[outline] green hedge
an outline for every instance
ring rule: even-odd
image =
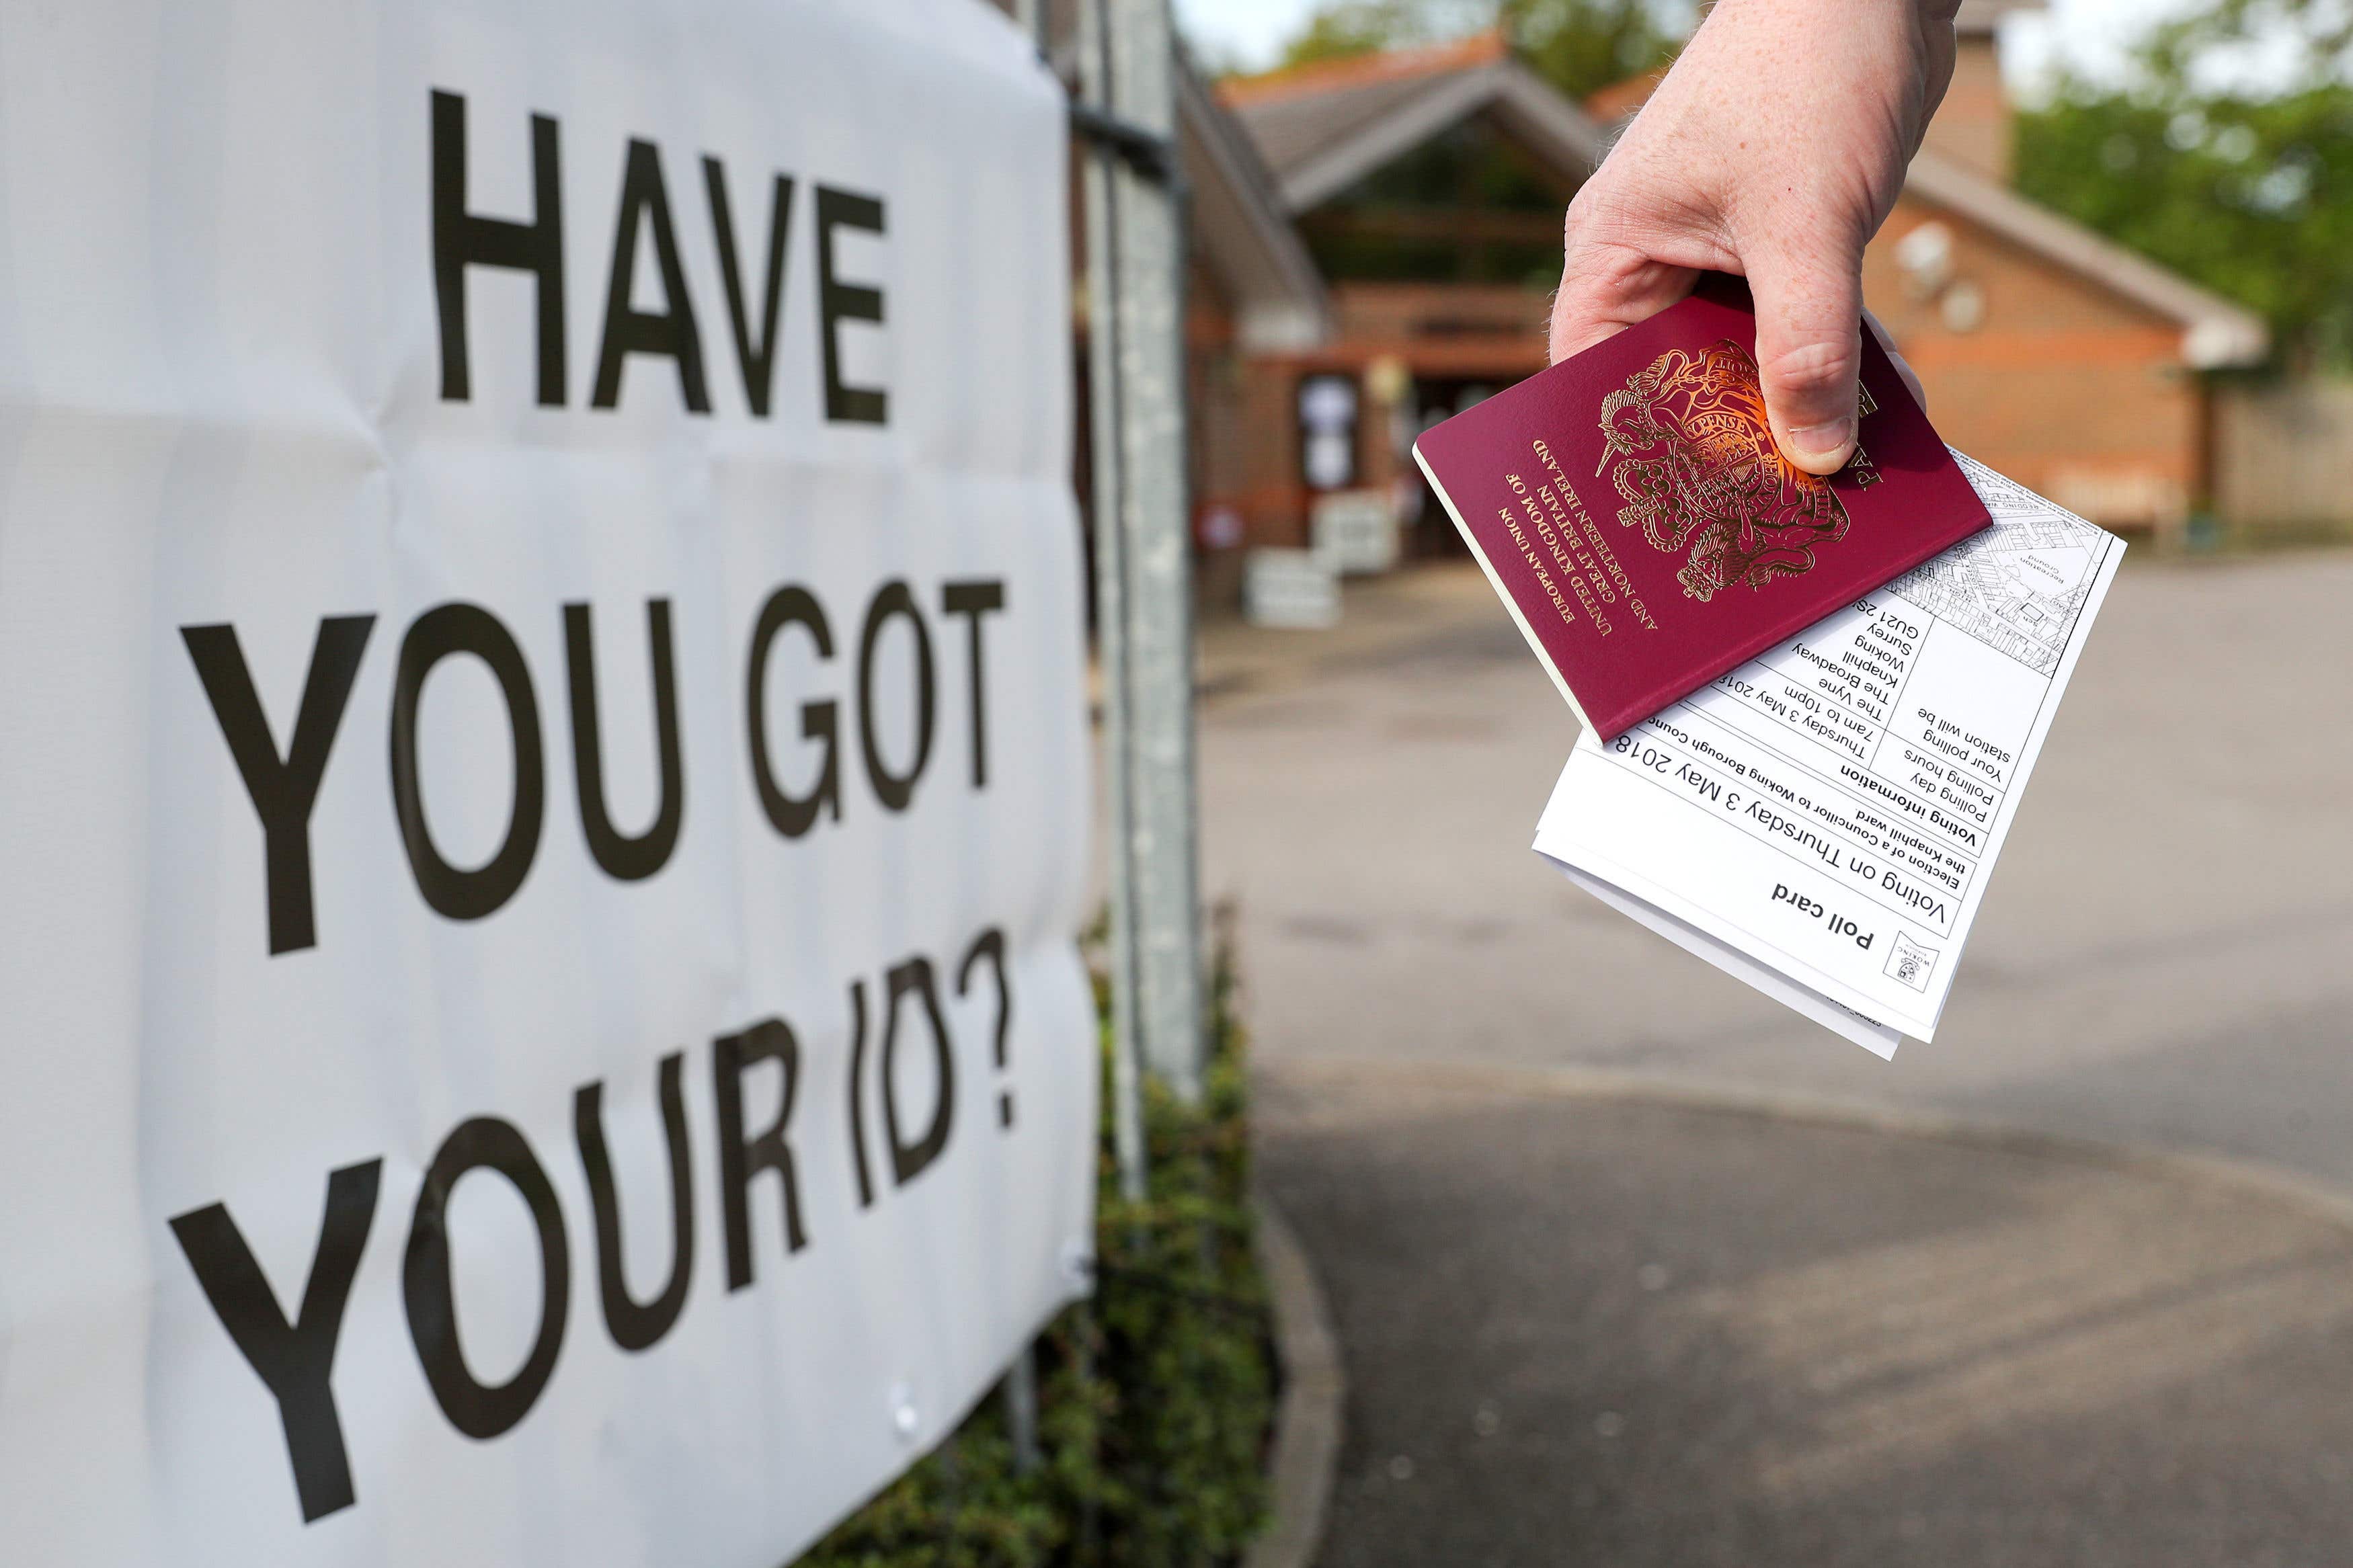
[[[1188,1109],[1154,1084],[1145,1092],[1150,1192],[1141,1205],[1121,1202],[1111,1141],[1107,1028],[1103,1124],[1098,1152],[1097,1288],[1092,1300],[1064,1311],[1038,1342],[1039,1463],[1018,1475],[1001,1396],[987,1398],[953,1437],[849,1519],[801,1561],[800,1568],[1187,1568],[1233,1561],[1262,1522],[1266,1503],[1264,1467],[1276,1377],[1265,1293],[1250,1244],[1244,1041],[1233,1014],[1230,948],[1221,940],[1212,991],[1213,1057],[1203,1104]]]

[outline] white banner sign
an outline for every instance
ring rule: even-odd
[[[0,1554],[24,1564],[777,1565],[942,1436],[1082,1279],[1091,1230],[1096,1072],[1091,1004],[1074,947],[1089,802],[1070,416],[1065,157],[1060,95],[1011,25],[976,0],[0,0]]]

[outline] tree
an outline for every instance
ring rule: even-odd
[[[1688,19],[1688,8],[1659,0],[1325,0],[1282,51],[1282,64],[1300,65],[1436,42],[1487,28],[1500,28],[1522,59],[1573,98],[1581,99],[1602,87],[1662,65],[1670,58]]]
[[[1311,14],[1301,31],[1283,47],[1279,62],[1282,67],[1299,66],[1424,45],[1472,32],[1493,20],[1493,5],[1479,4],[1477,0],[1326,0]]]
[[[1651,0],[1504,0],[1503,10],[1506,35],[1525,62],[1573,99],[1581,100],[1602,88],[1668,65],[1689,29],[1691,17],[1679,7],[1664,7]]]
[[[2020,115],[2016,182],[2021,191],[2265,316],[2274,328],[2283,359],[2293,365],[2353,369],[2353,86],[2348,86],[2348,30],[2331,7],[2284,0],[2226,0],[2207,12],[2152,33],[2123,87],[2064,81],[2046,106]],[[2250,70],[2248,50],[2263,40],[2263,67]]]

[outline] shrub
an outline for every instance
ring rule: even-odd
[[[1211,993],[1212,1053],[1203,1102],[1188,1108],[1155,1082],[1145,1090],[1149,1190],[1140,1205],[1121,1200],[1112,1140],[1109,1029],[1104,1027],[1105,1116],[1099,1140],[1096,1293],[1060,1314],[1037,1342],[1039,1458],[1034,1468],[1018,1469],[1002,1397],[986,1399],[954,1436],[838,1528],[801,1561],[800,1568],[1179,1568],[1234,1560],[1261,1522],[1265,1508],[1264,1459],[1276,1383],[1270,1319],[1250,1240],[1245,1045],[1234,1014],[1230,946],[1220,940]]]

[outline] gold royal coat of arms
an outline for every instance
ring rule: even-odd
[[[1599,424],[1607,447],[1601,464],[1624,502],[1618,521],[1641,530],[1652,547],[1669,554],[1689,552],[1677,576],[1687,596],[1704,602],[1738,584],[1758,590],[1778,577],[1800,575],[1814,566],[1816,548],[1841,540],[1851,524],[1847,511],[1826,480],[1794,467],[1782,456],[1770,432],[1757,361],[1743,346],[1725,339],[1695,353],[1676,349],[1662,354],[1602,402]]]

